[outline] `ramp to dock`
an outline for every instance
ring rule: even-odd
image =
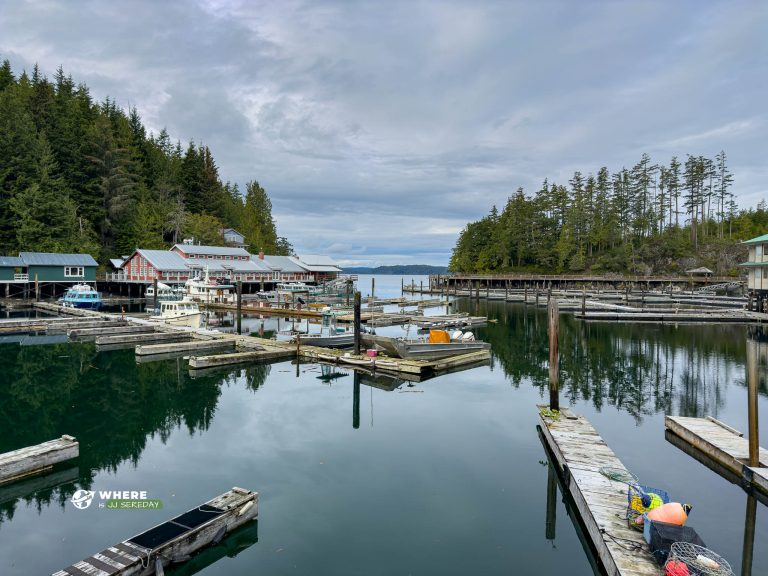
[[[555,457],[555,464],[563,480],[563,484],[572,496],[588,535],[606,571],[609,576],[658,576],[663,573],[648,549],[641,532],[629,528],[624,518],[627,506],[627,485],[608,478],[599,472],[601,467],[627,470],[589,422],[584,417],[567,415],[563,411],[557,416],[540,414],[540,428],[547,445]]]
[[[666,416],[665,421],[666,428],[688,444],[707,455],[708,457],[753,485],[761,491],[768,494],[768,450],[761,447],[759,451],[759,467],[748,467],[749,449],[748,440],[738,431],[711,417],[701,418],[674,416]]]

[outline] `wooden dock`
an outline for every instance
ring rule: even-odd
[[[73,436],[63,435],[61,438],[49,441],[33,446],[5,453],[0,455],[0,484],[8,483],[34,475],[50,471],[55,464],[79,457],[79,444]]]
[[[554,458],[554,463],[565,487],[573,498],[588,536],[608,576],[658,576],[663,573],[648,549],[641,532],[631,529],[623,518],[627,507],[627,485],[610,479],[599,472],[601,466],[627,470],[586,418],[573,416],[564,409],[556,418],[540,411],[540,427],[543,439]]]
[[[768,450],[759,447],[759,466],[751,467],[747,465],[749,454],[749,443],[742,433],[713,418],[699,418],[672,416],[665,416],[665,428],[694,448],[700,451],[725,468],[752,485],[763,493],[768,494]]]
[[[646,310],[641,312],[607,311],[587,311],[583,313],[578,312],[574,314],[576,318],[588,321],[613,322],[626,322],[681,323],[754,323],[768,321],[768,316],[752,312],[731,310],[689,310],[671,313],[663,311],[658,312],[651,310]]]
[[[188,560],[193,552],[222,540],[227,533],[258,517],[258,493],[235,487],[231,490],[166,522],[108,548],[53,574],[52,576],[147,576],[161,573],[164,567]]]
[[[274,360],[292,358],[296,356],[296,351],[288,348],[270,347],[266,348],[244,352],[238,352],[205,356],[193,356],[189,358],[189,367],[194,370],[211,368],[215,367]]]

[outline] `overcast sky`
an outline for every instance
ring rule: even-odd
[[[85,82],[96,100],[111,96],[123,107],[136,106],[148,128],[156,133],[164,127],[184,144],[192,139],[210,146],[224,179],[240,184],[256,178],[271,196],[279,234],[287,236],[299,253],[327,253],[347,265],[414,263],[446,264],[461,228],[503,202],[519,185],[532,193],[545,177],[564,183],[576,169],[589,174],[604,164],[613,170],[634,164],[645,151],[658,163],[688,153],[712,157],[723,148],[728,155],[740,205],[753,206],[767,195],[768,2],[532,0],[528,2],[308,1],[150,0],[42,1],[0,0],[0,59],[9,58],[16,73],[37,63],[50,78],[59,65],[78,82]]]

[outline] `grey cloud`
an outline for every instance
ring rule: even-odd
[[[207,0],[198,2],[63,1],[7,3],[0,25],[0,57],[9,57],[16,70],[36,62],[50,75],[60,63],[76,79],[86,82],[97,100],[109,95],[125,106],[135,105],[151,130],[166,127],[174,138],[209,144],[224,179],[243,184],[256,178],[271,194],[280,234],[288,236],[299,251],[325,251],[347,261],[446,263],[460,227],[503,202],[519,185],[532,193],[545,177],[564,183],[576,169],[586,173],[632,165],[644,151],[663,163],[673,155],[728,153],[735,178],[735,192],[746,206],[763,199],[768,44],[763,39],[768,9],[763,3],[701,2],[413,2],[359,3],[288,0],[281,2]]]

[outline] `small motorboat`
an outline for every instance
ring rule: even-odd
[[[103,305],[99,294],[94,288],[87,284],[76,284],[67,290],[64,296],[58,300],[59,304],[66,307],[85,309],[97,310]]]
[[[444,330],[431,330],[428,339],[414,339],[395,338],[370,334],[361,334],[362,341],[365,346],[385,353],[390,356],[405,359],[434,360],[481,350],[490,350],[491,344],[476,340],[471,332],[463,333],[459,336],[455,332],[453,338]]]
[[[188,299],[159,302],[159,309],[158,313],[150,317],[150,320],[163,322],[170,325],[191,327],[196,329],[200,327],[202,315],[196,302]]]

